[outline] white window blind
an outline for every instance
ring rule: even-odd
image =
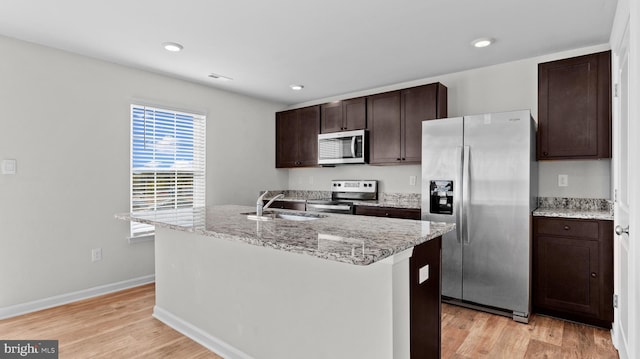
[[[192,226],[194,209],[201,210],[205,205],[205,125],[206,121],[205,116],[136,105],[131,105],[131,214],[160,219],[164,216],[168,218],[182,218],[177,225]],[[154,227],[147,224],[131,222],[131,239],[154,235]]]

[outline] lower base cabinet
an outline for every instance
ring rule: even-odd
[[[534,312],[606,328],[610,328],[613,321],[613,221],[541,217],[534,217],[533,250],[533,302]]]
[[[442,237],[438,237],[431,240],[415,246],[410,262],[410,358],[441,358],[441,289],[442,285],[441,272],[441,261]]]

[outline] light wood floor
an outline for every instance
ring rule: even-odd
[[[545,316],[532,315],[528,324],[518,323],[509,318],[472,310],[451,305],[443,304],[442,327],[442,358],[454,358],[458,359],[467,358],[507,358],[511,359],[522,358],[554,358],[599,359],[618,358],[618,354],[612,344],[610,331],[565,321]]]
[[[151,316],[155,298],[155,285],[151,284],[116,293],[0,321],[0,339],[8,340],[29,339],[59,339],[60,359],[84,358],[221,358],[203,347],[163,324]],[[516,323],[511,319],[449,305],[443,304],[442,358],[474,358],[508,359],[525,358],[574,358],[585,359],[618,358],[608,331],[541,316],[533,316],[528,325]]]

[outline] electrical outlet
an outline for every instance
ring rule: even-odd
[[[17,161],[14,159],[7,159],[2,161],[2,167],[1,165],[2,170],[2,174],[7,175],[15,175],[16,173]]]
[[[92,262],[101,261],[102,259],[102,249],[100,248],[93,248],[91,252],[91,256]]]
[[[415,176],[410,176],[409,181],[409,185],[411,186],[415,186],[416,184],[417,177]]]
[[[558,177],[558,186],[561,187],[567,187],[568,185],[568,175],[564,174],[559,174]]]

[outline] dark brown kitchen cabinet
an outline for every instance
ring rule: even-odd
[[[611,51],[598,53],[538,64],[538,111],[539,123],[537,135],[537,160],[576,159],[595,159],[611,157]]]
[[[409,277],[410,287],[410,358],[441,358],[441,320],[442,316],[441,305],[442,281],[441,269],[442,255],[442,237],[436,237],[414,247],[412,255],[409,261],[410,273]]]
[[[533,256],[533,300],[534,312],[603,327],[610,328],[613,320],[613,221],[589,220],[542,217],[534,217]]]
[[[410,219],[418,220],[421,219],[421,209],[409,208],[383,207],[362,205],[356,205],[355,208],[355,214],[360,215],[395,218]]]
[[[286,201],[275,200],[268,208],[285,209],[296,210],[301,211],[305,211],[306,209],[306,202],[302,201]],[[263,204],[267,204],[270,200],[265,200],[264,199]]]
[[[279,112],[276,113],[276,168],[304,167],[311,167],[318,166],[317,135],[319,134],[320,118],[320,105]]]
[[[439,83],[435,83],[369,96],[367,100],[367,127],[370,133],[370,164],[386,165],[391,164],[419,164],[421,160],[421,153],[422,121],[427,120],[447,117],[447,88]]]
[[[365,129],[366,127],[366,98],[362,97],[353,99],[332,102],[321,105],[321,133],[326,133]]]

